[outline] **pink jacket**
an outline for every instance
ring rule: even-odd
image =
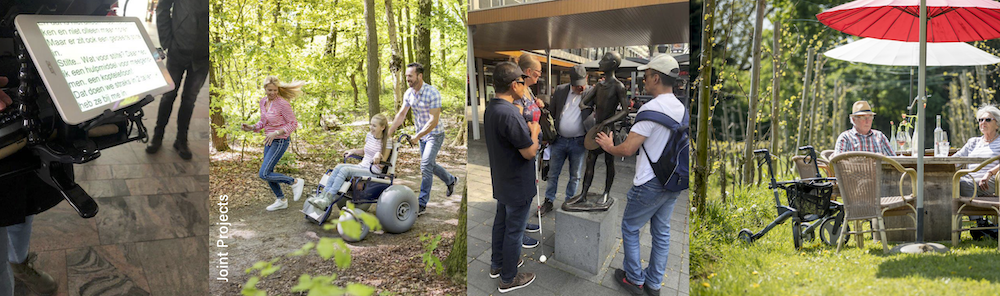
[[[283,98],[279,97],[271,101],[270,108],[265,110],[268,100],[266,96],[260,100],[260,107],[261,113],[260,120],[252,127],[256,133],[262,129],[267,133],[283,129],[285,133],[277,138],[282,139],[286,139],[297,129],[298,125],[295,114],[288,101]]]

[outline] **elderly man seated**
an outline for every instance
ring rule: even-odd
[[[889,139],[881,132],[871,128],[875,114],[867,101],[857,101],[853,106],[850,118],[853,125],[852,129],[842,132],[839,136],[836,143],[834,151],[834,155],[846,152],[857,151],[863,151],[881,154],[888,156],[894,156],[894,151],[890,144]]]

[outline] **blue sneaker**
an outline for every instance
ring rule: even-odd
[[[525,235],[523,235],[522,242],[522,247],[528,249],[534,248],[538,246],[539,242],[538,240],[534,239],[529,236]]]
[[[528,223],[526,227],[526,232],[532,233],[536,233],[540,231],[540,227],[538,224],[534,224]]]

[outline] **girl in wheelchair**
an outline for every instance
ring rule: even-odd
[[[307,202],[319,209],[324,209],[332,203],[337,192],[342,186],[345,181],[353,177],[361,177],[372,176],[383,169],[380,163],[386,160],[390,154],[388,150],[387,119],[383,114],[377,114],[370,119],[369,133],[366,136],[365,144],[363,149],[354,149],[350,150],[345,153],[345,160],[352,155],[363,155],[361,162],[357,164],[350,164],[346,163],[338,164],[333,170],[322,192],[308,199]]]

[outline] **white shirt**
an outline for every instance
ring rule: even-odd
[[[381,170],[381,166],[373,161],[376,154],[382,151],[382,141],[375,138],[373,134],[369,132],[366,137],[364,149],[364,157],[358,165],[359,166],[366,169],[370,169],[372,171],[378,172]]]
[[[1000,154],[1000,137],[996,138],[991,142],[986,142],[984,137],[975,137],[968,140],[966,144],[957,152],[951,157],[961,157],[965,156],[970,157],[992,157]],[[986,166],[982,169],[978,171],[968,174],[977,180],[982,179],[990,169],[995,167],[999,164],[995,162]],[[976,163],[967,165],[967,169],[973,169],[980,164]]]
[[[568,94],[566,101],[563,107],[559,124],[558,122],[559,131],[559,135],[563,137],[570,138],[582,136],[586,134],[586,132],[583,127],[583,123],[579,106],[582,95],[576,93],[571,89]]]
[[[636,172],[632,185],[639,186],[655,178],[655,174],[646,156],[647,152],[649,158],[655,161],[659,158],[662,151],[671,135],[671,131],[655,122],[649,121],[642,121],[633,125],[630,131],[646,137],[637,156]],[[662,94],[645,104],[639,110],[639,112],[650,110],[661,112],[678,122],[682,121],[686,112],[683,104],[672,94]],[[648,146],[650,150],[643,148]]]

